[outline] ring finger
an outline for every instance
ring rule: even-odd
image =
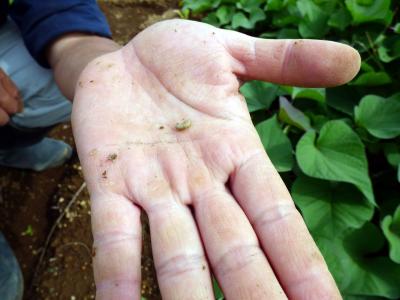
[[[227,299],[247,300],[256,299],[287,299],[280,285],[259,244],[256,236],[246,216],[229,192],[223,186],[206,193],[204,193],[196,199],[194,204],[196,217],[209,259],[213,269]]]

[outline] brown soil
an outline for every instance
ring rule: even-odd
[[[90,228],[90,207],[89,198],[86,188],[81,192],[56,226],[45,250],[46,240],[54,224],[84,182],[76,153],[69,162],[61,167],[45,171],[41,173],[0,168],[0,229],[4,234],[12,247],[20,263],[25,281],[25,299],[52,299],[69,300],[94,299],[95,291],[91,263],[92,255],[91,250],[92,238]],[[111,26],[114,39],[122,45],[147,26],[160,20],[175,17],[178,0],[104,0],[98,2],[105,13]],[[160,299],[151,256],[150,238],[148,224],[143,216],[143,235],[144,241],[142,261],[142,295],[148,299]],[[73,141],[70,124],[56,126],[49,135],[61,139],[73,145]],[[43,260],[38,264],[44,250]]]

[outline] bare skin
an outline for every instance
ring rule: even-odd
[[[18,112],[21,112],[23,108],[23,103],[19,93],[18,89],[14,83],[0,67],[0,126],[7,124],[9,122],[10,116]]]
[[[359,69],[360,59],[358,53],[348,46],[330,42],[301,40],[283,41],[261,40],[194,22],[176,20],[158,23],[142,32],[123,48],[95,59],[83,71],[76,86],[72,122],[79,155],[91,195],[93,236],[95,249],[94,268],[98,299],[140,299],[141,209],[149,215],[155,265],[163,299],[213,299],[210,272],[215,274],[228,300],[271,299],[341,299],[340,294],[324,261],[309,233],[286,188],[265,152],[252,123],[243,98],[238,91],[240,81],[254,78],[278,83],[314,87],[339,85],[349,81]],[[186,125],[177,127],[184,120],[189,120]]]

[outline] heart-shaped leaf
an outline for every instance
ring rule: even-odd
[[[259,110],[268,109],[272,103],[278,96],[282,94],[282,91],[279,86],[274,84],[258,81],[251,81],[244,84],[240,89],[240,91],[245,98],[248,106],[249,112],[253,112]]]
[[[375,95],[367,95],[361,99],[360,104],[355,109],[355,119],[357,124],[361,127],[365,128],[371,134],[376,137],[384,139],[394,138],[400,134],[400,101],[389,100]]]
[[[398,279],[400,278],[400,265],[393,262],[387,257],[375,255],[384,246],[384,238],[378,228],[370,223],[366,223],[363,227],[348,233],[344,239],[332,236],[313,236],[317,243],[344,297],[348,295],[361,297],[361,299],[369,299],[370,296],[385,297],[392,299],[399,299],[400,295],[400,287]]]
[[[349,184],[339,183],[334,183],[327,181],[301,176],[297,178],[292,187],[292,195],[296,204],[298,205],[302,212],[303,216],[310,231],[319,235],[332,236],[338,236],[343,232],[349,228],[359,228],[367,221],[371,219],[374,211],[374,206],[364,199],[363,195],[353,186]]]
[[[317,178],[342,182],[352,183],[360,190],[371,203],[375,203],[370,179],[368,173],[368,165],[364,146],[358,136],[344,121],[337,120],[328,122],[322,127],[318,139],[316,131],[311,130],[305,133],[297,144],[296,151],[296,155],[297,161],[302,171],[307,175]]]
[[[390,8],[391,0],[375,0],[366,2],[358,0],[346,0],[345,3],[353,18],[354,23],[358,24],[367,22],[376,21],[387,21],[389,14],[389,20],[391,13]]]

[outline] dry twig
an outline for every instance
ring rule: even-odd
[[[71,207],[76,201],[79,196],[86,186],[86,182],[83,182],[82,184],[73,196],[71,200],[67,205],[63,211],[59,216],[53,225],[47,237],[43,248],[42,248],[40,257],[36,266],[32,281],[31,288],[35,286],[38,273],[43,262],[46,253],[53,235],[58,225],[59,225],[66,214]]]

